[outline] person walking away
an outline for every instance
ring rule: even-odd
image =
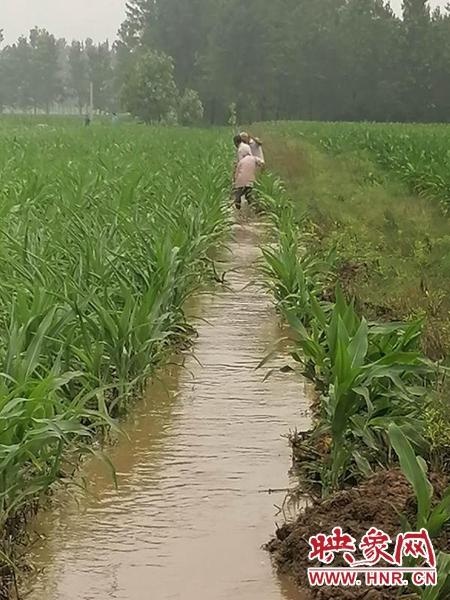
[[[265,162],[265,159],[263,150],[263,146],[262,142],[259,138],[255,137],[251,137],[250,139],[250,143],[249,143],[253,156],[254,156]]]
[[[246,199],[249,204],[251,203],[253,189],[256,179],[258,167],[264,166],[264,161],[255,156],[253,156],[249,147],[248,150],[239,161],[236,168],[234,185],[235,195],[235,205],[238,210],[241,210],[242,196]]]
[[[241,132],[240,135],[242,142],[246,144],[250,147],[252,154],[257,157],[264,162],[265,161],[262,141],[258,138],[246,132]]]
[[[243,142],[241,135],[236,135],[233,140],[234,144],[237,149],[237,164],[243,158],[250,153],[251,155],[251,149],[248,143]]]

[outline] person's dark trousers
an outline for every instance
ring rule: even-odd
[[[241,209],[241,205],[242,197],[244,197],[250,205],[252,198],[252,194],[253,188],[250,186],[245,186],[247,187],[242,187],[236,188],[235,193],[235,205],[237,209]]]

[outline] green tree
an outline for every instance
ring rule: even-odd
[[[431,108],[430,115],[433,120],[442,122],[448,120],[450,113],[450,14],[444,14],[439,10],[434,12],[432,19],[432,28],[431,39],[433,40],[431,61],[432,69],[430,74],[431,80]]]
[[[186,126],[189,125],[198,124],[203,119],[204,113],[204,108],[199,95],[197,91],[187,88],[184,92],[179,101],[178,112],[178,119],[179,123]]]
[[[208,97],[205,91],[215,90],[215,96],[208,99],[208,112],[214,122],[218,114],[221,121],[226,121],[229,104],[236,101],[238,113],[244,121],[270,118],[276,110],[277,100],[280,93],[278,74],[286,69],[281,58],[283,50],[283,29],[282,25],[287,17],[286,11],[280,10],[281,0],[275,0],[271,3],[266,2],[262,4],[257,0],[248,0],[244,2],[237,0],[221,4],[208,37],[208,46],[201,57],[202,77],[199,88]],[[290,0],[286,2],[292,4]]]
[[[115,42],[114,47],[115,58],[113,80],[113,87],[115,96],[120,97],[121,91],[130,70],[133,66],[136,53],[136,49],[139,43],[129,23],[125,21],[122,26],[119,33],[119,39]]]
[[[119,38],[131,48],[135,48],[139,45],[146,35],[151,23],[157,20],[159,9],[160,0],[129,0],[126,4],[126,19],[122,25],[119,34]],[[149,44],[149,40],[145,40],[145,43]]]
[[[404,0],[403,21],[395,15],[386,0],[226,0],[130,0],[120,42],[127,51],[127,60],[134,60],[136,50],[158,50],[174,57],[175,79],[180,89],[191,88],[199,90],[207,118],[212,122],[226,122],[229,103],[236,101],[243,121],[278,118],[410,120],[424,120],[448,114],[446,84],[448,57],[447,15],[431,16],[426,0]]]
[[[6,55],[3,49],[0,53],[0,82],[3,82],[3,85],[0,85],[0,114],[6,105],[7,96],[6,92],[5,83],[6,72],[5,71],[5,63]],[[0,46],[3,41],[3,31],[4,30],[0,29]]]
[[[402,57],[398,41],[401,35],[401,22],[393,13],[390,5],[382,0],[349,0],[342,12],[342,21],[340,25],[340,39],[338,46],[342,55],[342,71],[339,75],[341,86],[340,94],[341,102],[340,111],[336,118],[382,120],[397,119],[401,114],[401,105],[399,101],[401,74],[398,69]]]
[[[29,44],[31,48],[31,63],[30,86],[33,108],[44,108],[48,114],[50,109],[50,105],[58,100],[63,90],[59,61],[59,53],[57,41],[54,36],[44,29],[35,28],[30,31],[29,40]]]
[[[68,58],[69,69],[68,70],[69,82],[68,80],[69,89],[76,99],[79,112],[81,115],[84,106],[89,102],[89,81],[88,58],[83,43],[78,41],[73,41],[69,49]]]
[[[6,99],[5,104],[10,107],[25,110],[33,105],[32,80],[33,63],[32,60],[32,49],[27,39],[22,35],[15,44],[6,47],[3,51],[3,60],[4,58],[3,71],[4,79],[2,79],[2,86]]]
[[[146,122],[160,121],[173,111],[176,111],[178,104],[178,91],[174,79],[174,68],[172,59],[161,52],[146,50],[137,57],[124,83],[121,95],[122,104],[130,113]]]
[[[406,120],[425,120],[430,113],[431,105],[431,82],[432,76],[431,71],[432,39],[431,16],[427,0],[403,0],[403,53],[402,60],[404,72],[404,80],[402,100],[404,107],[404,115]]]
[[[127,4],[127,18],[120,31],[120,42],[131,51],[139,47],[160,51],[174,59],[174,76],[177,86],[181,89],[189,88],[198,89],[202,88],[202,98],[208,106],[208,95],[213,103],[219,91],[213,92],[211,81],[204,81],[202,59],[205,55],[211,31],[220,20],[220,8],[222,4],[222,0],[130,0]],[[207,106],[207,112],[211,112]]]
[[[207,46],[208,34],[218,15],[218,2],[214,0],[204,1],[206,0],[160,0],[154,3],[153,12],[148,4],[144,13],[146,17],[143,38],[144,43],[149,43],[173,58],[175,67],[175,79],[180,89],[196,86],[198,78],[198,58]]]
[[[94,97],[94,108],[103,111],[110,110],[115,106],[113,82],[113,64],[112,51],[108,42],[101,43],[96,45],[91,39],[87,39],[85,45],[85,49],[88,61],[88,71],[89,81],[93,83]]]

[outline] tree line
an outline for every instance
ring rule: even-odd
[[[31,111],[44,111],[48,113],[57,105],[65,104],[76,108],[80,114],[90,109],[91,91],[92,87],[93,109],[102,112],[114,112],[124,109],[146,121],[164,121],[172,123],[192,124],[203,119],[203,106],[196,91],[189,89],[179,90],[175,82],[173,60],[164,53],[140,47],[138,52],[132,52],[121,42],[110,45],[108,41],[96,44],[90,39],[83,41],[73,40],[70,45],[63,39],[58,39],[45,29],[33,28],[27,36],[21,36],[16,43],[5,46],[0,52],[0,110]]]
[[[81,113],[89,102],[91,81],[94,88],[94,108],[101,110],[114,110],[117,106],[114,77],[114,49],[107,42],[96,44],[89,38],[84,42],[74,41],[68,45],[64,39],[57,39],[45,29],[33,28],[27,36],[21,36],[16,43],[4,47],[0,53],[0,107],[18,110],[44,110],[48,112],[53,104],[61,104],[68,101],[77,106]]]
[[[128,0],[127,15],[114,45],[74,42],[70,45],[41,30],[33,30],[29,37],[3,49],[0,55],[0,104],[4,106],[45,106],[69,95],[81,107],[86,103],[87,81],[94,81],[96,108],[122,107],[145,120],[154,120],[180,117],[186,121],[204,115],[209,123],[224,123],[229,119],[230,104],[235,104],[241,121],[284,119],[409,121],[447,121],[450,114],[450,14],[446,11],[431,11],[426,0],[404,0],[402,17],[397,16],[386,0],[226,0]]]

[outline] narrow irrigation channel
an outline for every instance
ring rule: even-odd
[[[33,550],[32,561],[37,570],[24,595],[29,600],[217,600],[262,600],[301,599],[298,591],[276,577],[267,554],[261,548],[272,534],[278,506],[284,501],[284,491],[268,494],[267,489],[281,490],[289,485],[290,450],[284,435],[289,429],[307,427],[304,415],[307,403],[303,383],[294,376],[277,371],[264,382],[264,370],[254,369],[280,335],[270,298],[255,281],[255,262],[259,255],[260,229],[257,225],[236,224],[226,286],[200,302],[199,336],[195,346],[195,357],[187,356],[185,366],[169,368],[162,384],[153,384],[124,427],[129,439],[123,439],[109,453],[118,470],[119,487],[116,491],[105,466],[93,460],[82,475],[90,482],[91,496],[81,495],[77,503],[61,495],[52,510],[41,516],[34,528],[42,537]]]

